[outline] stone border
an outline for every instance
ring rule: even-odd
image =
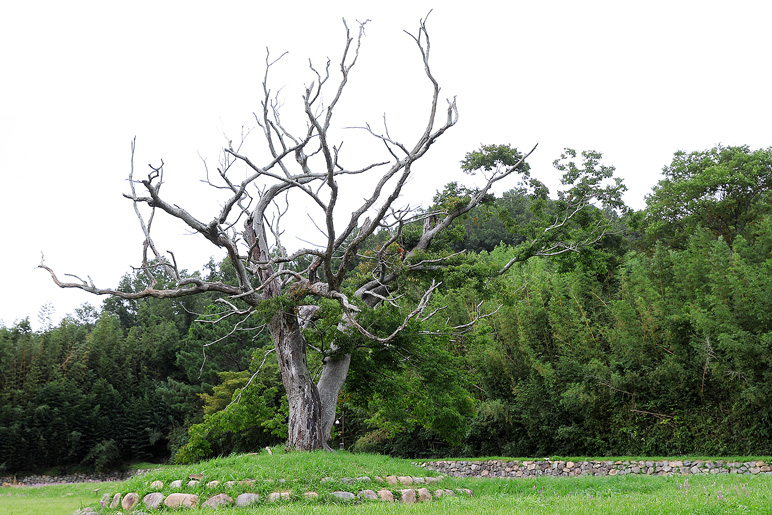
[[[629,460],[603,461],[563,461],[562,460],[498,460],[476,461],[454,460],[433,461],[413,464],[421,467],[455,477],[500,478],[522,478],[542,476],[569,477],[588,475],[597,476],[610,476],[634,474],[651,475],[743,474],[772,474],[772,470],[769,463],[763,461],[743,462],[733,462],[718,460],[670,460],[652,461],[648,460],[636,461]]]
[[[143,509],[151,511],[167,508],[214,508],[230,506],[246,507],[261,502],[271,502],[320,499],[320,493],[309,491],[293,496],[292,490],[275,491],[263,497],[255,493],[242,493],[234,499],[225,493],[213,495],[201,503],[198,495],[189,493],[175,492],[165,495],[161,492],[165,485],[159,480],[148,484],[149,489],[154,490],[141,498],[137,492],[121,493],[105,493],[102,497],[99,509],[88,507],[76,511],[74,515],[83,515],[101,513],[104,509],[131,511],[135,509]],[[325,495],[330,498],[346,501],[354,500],[410,503],[427,502],[440,497],[463,495],[472,496],[473,492],[468,489],[448,489],[436,488],[432,493],[427,487],[395,489],[382,488],[377,492],[370,489],[359,490],[356,494],[348,491],[335,491]],[[375,482],[386,483],[390,486],[430,485],[440,482],[443,477],[388,476],[384,478],[376,476]],[[251,478],[240,481],[229,481],[224,483],[214,480],[206,483],[207,488],[214,488],[222,485],[231,488],[237,485],[254,485],[257,481]],[[345,484],[364,483],[373,481],[368,476],[356,478],[341,478],[339,481]],[[197,486],[203,477],[192,474],[186,484],[188,486]],[[183,486],[183,480],[177,480],[169,484],[170,488],[177,489]],[[337,481],[333,478],[322,478],[321,483]],[[285,483],[280,478],[277,483]]]

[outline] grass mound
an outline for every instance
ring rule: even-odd
[[[772,513],[772,475],[627,476],[617,477],[598,477],[586,476],[571,478],[540,477],[527,479],[481,479],[443,478],[437,486],[417,485],[450,489],[469,488],[475,496],[444,497],[408,507],[399,503],[360,500],[342,501],[330,494],[337,490],[356,492],[363,489],[387,488],[394,491],[407,487],[374,482],[375,477],[397,476],[428,477],[437,475],[408,461],[381,456],[343,452],[327,453],[287,452],[277,449],[272,456],[267,453],[226,457],[186,466],[164,466],[125,482],[34,488],[0,488],[0,514],[23,514],[72,515],[76,501],[100,511],[99,499],[103,494],[137,492],[141,497],[158,489],[149,487],[154,480],[164,482],[163,492],[166,496],[174,491],[196,494],[202,501],[219,493],[226,493],[234,499],[242,492],[258,493],[261,501],[249,508],[229,507],[199,512],[243,515],[260,513],[303,514],[345,514],[367,515],[399,513],[493,513],[522,514],[538,511],[579,514],[616,513]],[[268,493],[291,490],[291,501],[269,502]],[[374,481],[343,482],[344,478],[361,478],[366,476]],[[319,493],[319,499],[307,500],[303,494],[312,491]],[[172,490],[169,483],[176,480],[183,480],[182,488]],[[190,476],[200,478],[198,485],[187,486]],[[220,481],[216,487],[206,486],[209,481]],[[237,481],[234,486],[226,486],[227,481]],[[165,509],[161,513],[170,513],[178,511]],[[334,478],[323,483],[322,478]],[[243,480],[255,480],[244,485]]]
[[[260,494],[280,489],[294,489],[300,492],[311,490],[319,492],[333,491],[345,485],[347,490],[351,490],[358,486],[365,488],[366,480],[356,481],[352,484],[344,483],[343,479],[353,479],[367,477],[374,481],[376,476],[383,478],[390,475],[399,476],[438,476],[439,474],[414,465],[409,461],[379,455],[353,454],[346,452],[286,452],[281,449],[272,449],[273,455],[266,452],[217,458],[191,465],[167,466],[135,477],[126,482],[124,487],[141,494],[152,491],[149,486],[154,481],[164,482],[164,492],[174,480],[182,480],[185,491],[189,493],[204,494],[227,492],[237,495],[243,490]],[[200,482],[192,487],[185,486],[192,477]],[[212,481],[220,481],[219,485],[213,488],[205,485]],[[229,487],[224,484],[234,480],[237,484]],[[247,480],[249,484],[240,484]]]

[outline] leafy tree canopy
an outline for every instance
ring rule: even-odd
[[[746,145],[736,147],[718,145],[712,149],[688,153],[681,151],[676,153],[671,164],[663,169],[664,177],[646,198],[648,210],[645,219],[647,236],[651,239],[658,239],[670,246],[680,248],[686,240],[699,226],[709,230],[717,237],[723,237],[731,247],[737,236],[746,233],[750,223],[772,210],[770,202],[770,191],[772,187],[772,148],[752,150]]]

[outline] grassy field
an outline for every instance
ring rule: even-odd
[[[56,485],[41,487],[0,487],[0,515],[72,515],[74,511],[84,506],[91,505],[97,506],[103,492],[122,490],[122,483],[82,483],[70,485]]]
[[[202,482],[255,479],[256,484],[231,487],[183,487],[180,491],[198,494],[202,501],[215,493],[226,492],[234,498],[243,491],[257,492],[264,498],[274,490],[292,490],[293,501],[270,503],[261,501],[256,507],[207,510],[206,513],[252,514],[368,514],[415,513],[427,514],[464,513],[502,513],[513,514],[538,512],[576,514],[619,513],[630,514],[655,514],[772,513],[772,476],[732,475],[695,476],[635,476],[556,478],[548,477],[515,480],[444,478],[441,483],[442,488],[471,488],[474,497],[445,497],[421,504],[407,505],[368,501],[338,501],[328,494],[335,490],[357,491],[366,488],[378,489],[383,486],[362,482],[348,486],[339,480],[344,477],[400,475],[425,476],[433,473],[412,465],[409,461],[371,455],[310,453],[268,454],[222,458],[190,466],[168,466],[122,483],[94,483],[40,487],[0,487],[0,515],[70,515],[78,508],[89,505],[98,508],[102,494],[134,491],[143,496],[150,491],[149,482],[159,479],[167,485],[173,480],[186,478],[193,473],[203,475]],[[307,491],[319,492],[320,499],[313,501],[302,500],[302,494]],[[322,477],[333,477],[335,481],[320,483]],[[172,493],[167,486],[163,493]]]

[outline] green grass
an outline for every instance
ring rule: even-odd
[[[68,485],[56,485],[41,487],[0,487],[0,515],[72,515],[74,511],[84,506],[91,505],[98,505],[102,494],[107,491],[121,491],[123,483],[114,482],[110,483],[83,483]]]
[[[128,481],[126,486],[142,490],[144,484],[156,480],[162,481],[166,484],[176,479],[184,479],[193,474],[203,475],[202,483],[214,480],[225,482],[231,480],[255,479],[259,483],[270,485],[269,481],[282,479],[294,485],[313,485],[318,486],[321,478],[330,477],[337,479],[348,477],[399,475],[424,476],[436,476],[440,474],[412,465],[409,460],[399,460],[380,455],[354,454],[343,452],[328,453],[324,452],[285,452],[276,448],[272,456],[265,452],[255,455],[241,455],[217,458],[193,465],[175,466],[164,466]]]
[[[202,502],[211,495],[225,491],[234,498],[243,491],[255,492],[263,496],[275,490],[293,490],[293,501],[272,504],[262,500],[255,507],[209,510],[205,513],[240,514],[355,514],[359,515],[403,513],[437,514],[454,513],[530,514],[534,512],[577,514],[616,513],[632,514],[661,513],[689,514],[738,513],[772,513],[772,475],[655,476],[632,475],[611,477],[537,478],[510,480],[445,478],[440,485],[444,488],[471,488],[475,497],[446,497],[417,505],[336,500],[327,494],[335,490],[357,491],[366,488],[379,489],[385,485],[362,483],[347,486],[339,480],[343,477],[402,475],[426,476],[434,473],[412,465],[410,461],[393,459],[382,456],[345,453],[284,453],[277,450],[272,457],[266,454],[220,458],[191,466],[165,466],[122,483],[94,483],[33,488],[0,488],[0,515],[70,515],[78,508],[88,505],[98,507],[102,493],[137,492],[142,496],[150,492],[149,483],[158,479],[165,483],[164,494],[172,493],[167,484],[176,479],[185,479],[191,474],[203,474],[202,484],[194,487],[182,487],[180,491],[198,494]],[[223,481],[256,479],[255,485],[207,488],[203,484],[214,479]],[[314,491],[322,495],[318,501],[306,501],[301,497],[305,491]],[[334,482],[320,483],[322,477],[336,478]],[[735,461],[750,461],[746,456]],[[389,487],[394,491],[404,487]]]

